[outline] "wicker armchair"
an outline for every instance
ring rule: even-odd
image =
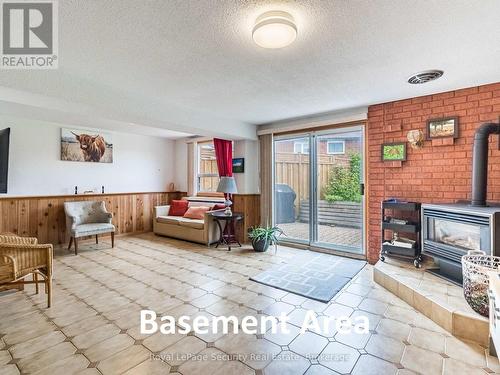
[[[51,307],[52,288],[53,248],[51,244],[47,244],[39,245],[36,238],[19,237],[12,234],[0,234],[0,286],[6,286],[30,284],[35,284],[36,291],[37,295],[39,291],[39,283],[44,283],[48,301],[47,306]],[[30,274],[34,275],[32,281],[23,279]],[[38,276],[41,276],[43,280],[39,280]]]

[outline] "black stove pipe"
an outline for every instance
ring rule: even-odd
[[[474,138],[473,149],[472,183],[472,198],[471,205],[474,206],[482,207],[486,206],[487,190],[488,151],[489,136],[492,134],[500,134],[500,124],[492,123],[484,123],[476,130]]]

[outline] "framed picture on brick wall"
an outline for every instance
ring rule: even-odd
[[[427,121],[427,139],[430,140],[438,138],[458,138],[458,117],[447,117],[449,118],[431,119]]]
[[[382,144],[381,153],[382,161],[406,161],[406,142],[399,142],[397,143],[388,143]]]

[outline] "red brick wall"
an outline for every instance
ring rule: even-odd
[[[471,198],[471,162],[473,137],[476,127],[485,122],[498,122],[500,114],[500,83],[486,85],[370,106],[368,112],[368,195],[369,214],[368,233],[368,258],[371,263],[377,262],[380,248],[381,234],[380,222],[381,218],[380,202],[385,199],[394,197],[426,203],[448,203]],[[407,161],[400,167],[381,161],[381,147],[382,143],[405,141],[408,130],[419,129],[426,133],[426,120],[450,116],[458,116],[459,124],[459,136],[451,145],[449,139],[443,142],[425,141],[423,148],[415,151],[407,143]],[[500,201],[500,156],[498,136],[491,136],[488,184],[488,200],[493,201]]]

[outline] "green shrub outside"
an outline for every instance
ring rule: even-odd
[[[349,167],[339,166],[334,168],[331,174],[327,185],[324,190],[324,196],[327,201],[331,203],[339,201],[354,202],[361,202],[361,186],[360,188],[361,180],[361,157],[359,153],[353,153],[349,155],[350,157]]]

